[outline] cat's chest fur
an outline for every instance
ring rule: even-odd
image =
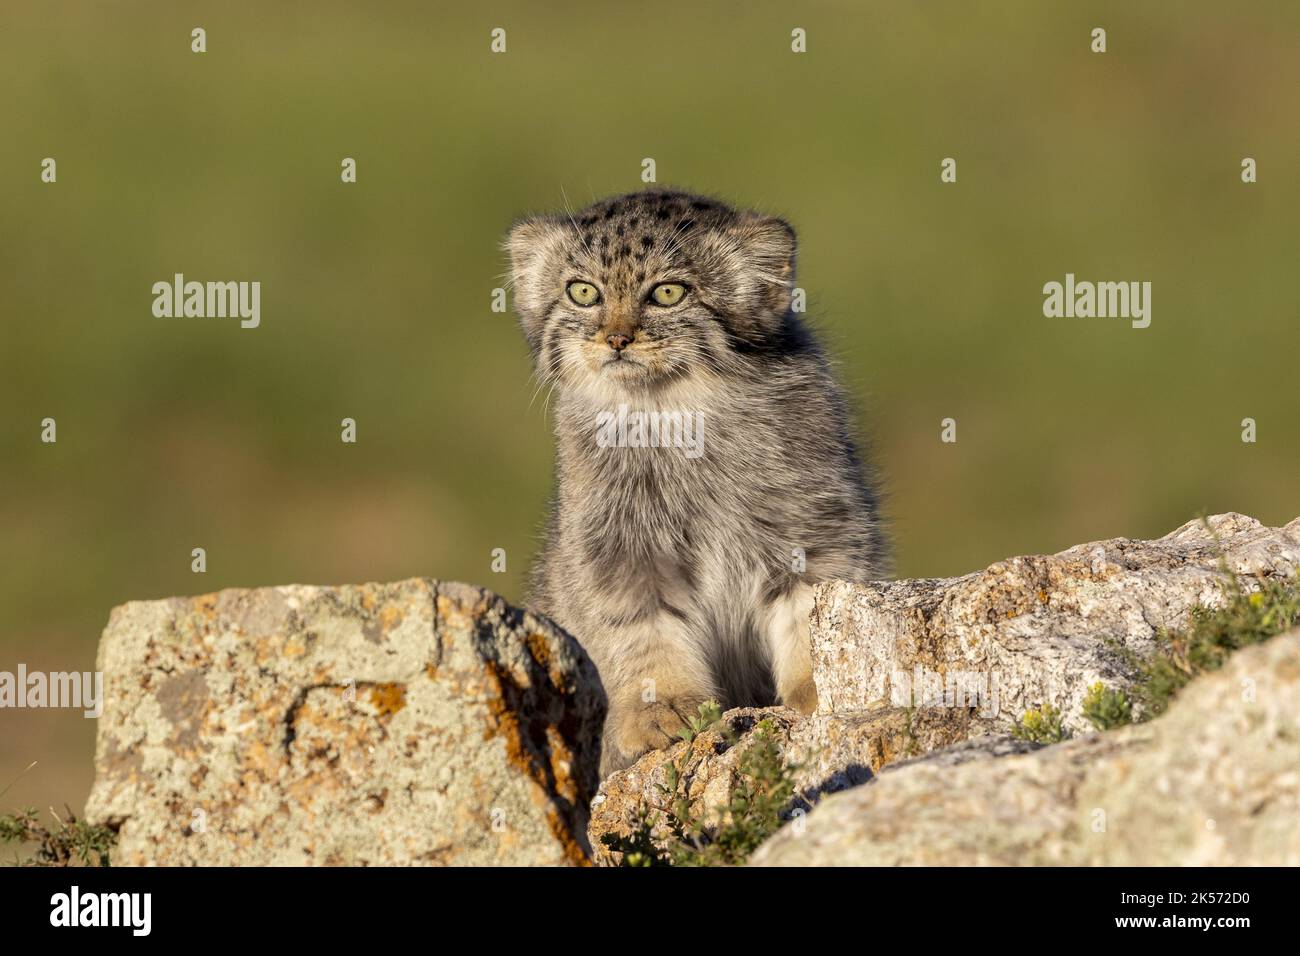
[[[744,411],[743,400],[727,397],[699,403],[692,409],[687,442],[663,441],[675,434],[682,408],[630,403],[626,415],[660,415],[659,446],[634,443],[648,433],[647,418],[640,419],[642,428],[626,427],[630,444],[602,442],[595,412],[590,407],[568,409],[560,435],[560,512],[566,520],[562,532],[583,550],[589,567],[598,568],[612,586],[621,580],[626,586],[688,591],[698,598],[727,591],[750,592],[782,551],[788,532],[782,520],[791,502],[778,502],[768,481],[785,453],[779,434]]]

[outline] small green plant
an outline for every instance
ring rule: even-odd
[[[1300,623],[1300,589],[1294,579],[1264,581],[1259,592],[1247,593],[1225,567],[1227,596],[1223,606],[1216,608],[1199,607],[1193,610],[1188,627],[1180,631],[1162,632],[1157,636],[1158,648],[1153,655],[1137,662],[1139,680],[1134,692],[1135,701],[1140,705],[1140,720],[1145,721],[1164,713],[1177,693],[1196,676],[1221,668],[1231,654],[1239,649],[1260,643]]]
[[[698,705],[697,714],[686,717],[685,726],[678,732],[677,737],[689,744],[701,733],[709,729],[722,718],[722,708],[717,700],[710,699]]]
[[[1129,724],[1132,720],[1132,706],[1128,695],[1122,690],[1107,689],[1101,681],[1090,686],[1083,701],[1083,714],[1096,729],[1103,731]]]
[[[1060,709],[1048,704],[1036,709],[1027,710],[1012,729],[1013,737],[1041,744],[1053,744],[1061,742],[1069,736],[1068,731],[1062,726]]]
[[[622,854],[622,866],[716,866],[741,865],[764,840],[782,826],[795,794],[794,769],[785,764],[770,720],[759,721],[738,761],[730,802],[713,820],[693,811],[690,798],[679,790],[681,770],[670,760],[665,767],[665,782],[659,787],[666,803],[655,810],[643,811],[634,830],[628,835],[605,834],[601,839],[605,846]],[[718,721],[720,713],[701,726],[692,721],[692,739]],[[722,733],[733,746],[738,745],[737,737],[728,726]],[[661,830],[662,846],[653,839],[657,827]],[[706,705],[700,705],[700,719],[707,718]]]
[[[737,767],[738,777],[722,821],[712,824],[691,816],[689,805],[683,800],[678,801],[673,813],[680,842],[672,850],[671,859],[674,866],[740,865],[772,834],[782,826],[795,792],[792,769],[785,765],[770,721],[762,720],[756,727]]]
[[[116,833],[101,825],[93,825],[79,819],[68,809],[66,819],[61,819],[50,810],[56,824],[52,829],[42,825],[35,808],[24,808],[10,814],[0,815],[0,843],[35,843],[34,853],[26,859],[15,858],[15,864],[26,866],[110,866],[110,851],[116,845]]]

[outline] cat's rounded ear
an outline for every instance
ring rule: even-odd
[[[517,220],[502,245],[509,256],[513,289],[513,301],[526,337],[536,347],[544,317],[543,311],[552,300],[560,263],[563,259],[566,226],[552,217],[538,216]]]
[[[779,218],[750,213],[745,215],[734,228],[742,246],[744,267],[759,308],[782,317],[790,305],[795,278],[796,252],[796,236],[792,225]]]
[[[756,344],[779,332],[791,303],[795,278],[796,240],[794,229],[782,219],[751,212],[743,212],[717,236],[717,242],[710,251],[715,254],[708,257],[728,279],[726,294],[730,328],[737,337]]]

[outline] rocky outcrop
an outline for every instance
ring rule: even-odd
[[[605,700],[593,665],[573,640],[550,624],[474,587],[416,579],[393,584],[330,588],[298,586],[226,591],[197,598],[134,602],[115,609],[102,638],[98,666],[105,674],[106,705],[99,726],[94,787],[87,805],[87,818],[118,828],[117,865],[587,864],[588,805],[595,792]]]
[[[1294,575],[1300,562],[1300,519],[1278,530],[1232,513],[1189,524],[1156,541],[1110,540],[1044,556],[1014,558],[959,578],[818,586],[812,620],[812,653],[820,709],[809,717],[781,708],[738,708],[690,740],[650,754],[596,786],[605,701],[597,673],[576,642],[546,621],[475,588],[420,579],[384,585],[267,588],[127,604],[113,612],[99,649],[106,694],[87,818],[119,830],[116,864],[574,864],[619,862],[601,837],[631,834],[646,813],[684,799],[694,818],[719,817],[733,800],[742,761],[762,720],[794,775],[799,826],[785,828],[759,853],[762,862],[1297,862],[1295,835],[1283,822],[1296,811],[1298,635],[1274,639],[1181,694],[1170,713],[1153,723],[1095,736],[1081,714],[1085,688],[1098,681],[1122,690],[1161,629],[1183,627],[1193,607],[1222,602],[1228,573],[1252,590],[1266,577]],[[1040,750],[1006,735],[1023,711],[1049,704],[1059,708],[1075,741]]]
[[[1300,518],[1278,530],[1236,513],[1191,522],[1154,542],[1119,538],[1077,546],[1055,555],[1012,558],[963,577],[854,584],[836,581],[818,586],[812,618],[813,667],[820,709],[808,718],[782,709],[731,711],[724,718],[730,727],[643,757],[631,767],[603,781],[592,816],[591,835],[599,863],[618,861],[599,846],[604,833],[628,834],[644,810],[662,806],[669,767],[679,775],[677,794],[687,796],[695,813],[717,813],[727,803],[735,783],[735,766],[755,722],[768,715],[787,763],[795,766],[801,804],[811,806],[823,795],[859,785],[889,765],[965,741],[986,741],[948,753],[944,760],[963,762],[1024,747],[1004,737],[1026,710],[1052,705],[1060,710],[1066,729],[1078,735],[1092,731],[1081,709],[1086,688],[1099,681],[1114,689],[1127,689],[1135,678],[1133,659],[1153,651],[1159,630],[1185,627],[1194,606],[1221,604],[1230,572],[1246,589],[1258,588],[1260,578],[1294,575],[1300,562]]]
[[[785,827],[755,853],[750,864],[774,866],[893,865],[1300,865],[1300,662],[1300,628],[1235,654],[1223,669],[1192,682],[1158,720],[1023,753],[1027,745],[990,738],[892,766],[866,786],[828,797],[797,828]]]
[[[1184,627],[1194,606],[1222,603],[1226,568],[1250,588],[1259,577],[1294,575],[1300,562],[1300,518],[1281,529],[1268,528],[1246,515],[1227,514],[1189,523],[1153,542],[1120,538],[1076,546],[1056,555],[1013,558],[959,578],[902,580],[861,585],[835,582],[819,586],[812,621],[814,668],[821,712],[832,714],[868,712],[890,705],[942,712],[969,708],[1006,729],[1027,710],[1050,704],[1061,711],[1068,730],[1090,731],[1080,707],[1087,688],[1098,680],[1114,688],[1126,688],[1133,678],[1131,656],[1149,654],[1159,630]]]
[[[862,784],[891,762],[966,738],[962,721],[925,723],[916,713],[897,707],[842,718],[831,715],[804,716],[784,707],[767,708],[738,708],[724,713],[718,723],[693,738],[647,754],[630,767],[606,778],[593,802],[590,833],[595,861],[602,865],[618,865],[622,856],[603,845],[605,835],[629,837],[648,813],[653,818],[652,835],[661,847],[668,845],[669,831],[664,822],[668,810],[684,797],[692,818],[710,821],[721,819],[737,787],[740,762],[761,720],[781,751],[783,762],[791,771],[797,789],[793,809],[806,811],[825,795]]]

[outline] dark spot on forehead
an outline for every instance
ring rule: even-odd
[[[618,254],[622,257],[627,258],[631,256],[631,249],[629,245],[625,244],[620,247]]]
[[[655,214],[655,218],[661,221],[667,220],[671,214],[671,209],[660,205]]]

